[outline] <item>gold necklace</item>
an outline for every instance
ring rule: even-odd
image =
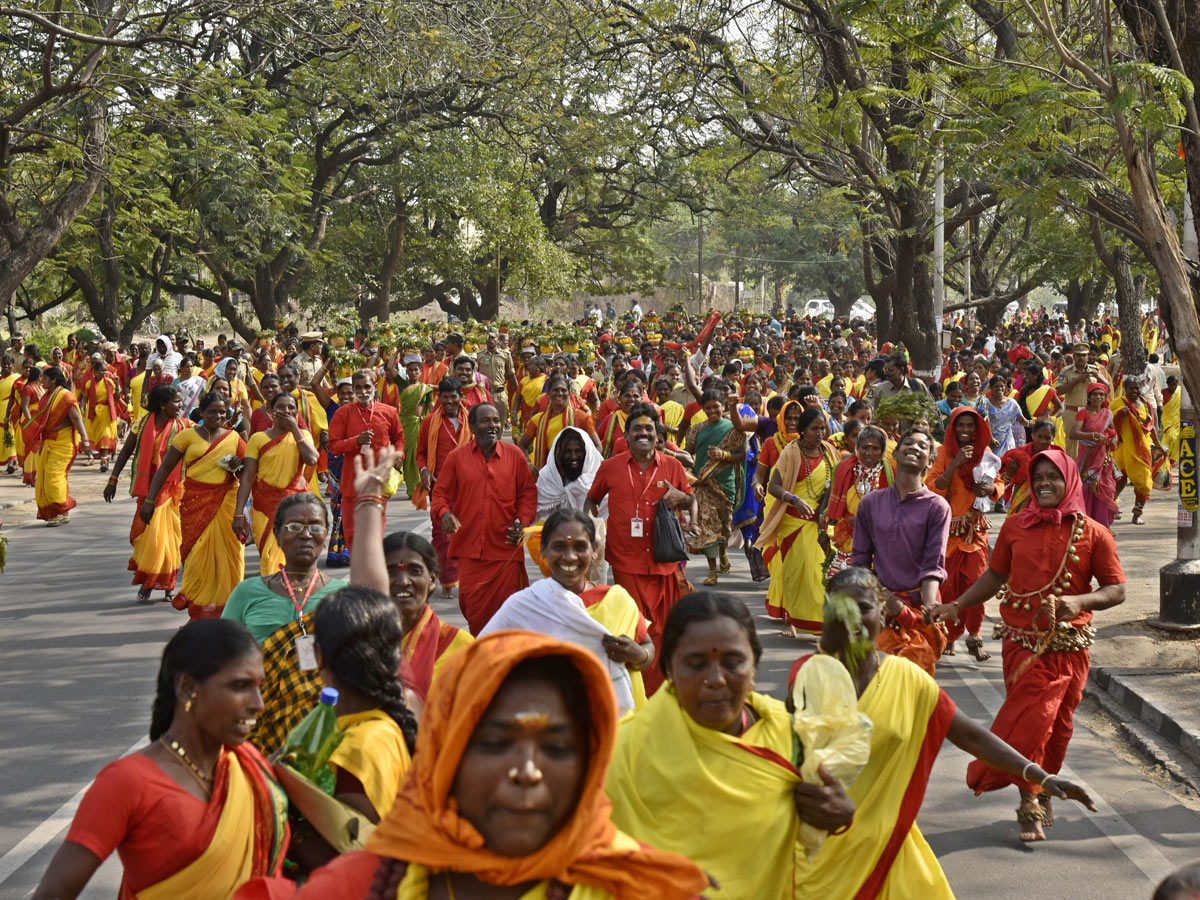
[[[203,787],[211,790],[213,780],[212,776],[206,775],[192,760],[184,747],[176,740],[164,734],[159,739],[163,746],[174,753],[185,765],[188,769],[200,782]]]

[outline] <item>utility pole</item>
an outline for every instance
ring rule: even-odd
[[[935,182],[934,245],[934,268],[933,291],[935,327],[940,336],[943,327],[942,323],[945,297],[945,215],[944,176],[944,157],[939,149]]]
[[[1181,405],[1177,522],[1177,558],[1160,569],[1160,615],[1147,621],[1151,626],[1171,633],[1194,635],[1200,633],[1200,474],[1197,467],[1196,411],[1181,373],[1180,381]],[[1185,258],[1194,261],[1198,259],[1197,237],[1190,199],[1190,187],[1184,193],[1184,235],[1182,249]]]
[[[735,259],[735,286],[734,309],[738,309],[740,305],[741,293],[741,265],[742,261],[739,255]]]

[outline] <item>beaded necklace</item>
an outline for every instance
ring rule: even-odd
[[[855,487],[860,499],[876,488],[883,466],[882,458],[876,465],[868,469],[863,466],[860,462],[856,462],[854,472]]]

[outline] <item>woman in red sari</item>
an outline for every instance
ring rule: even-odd
[[[157,498],[150,524],[141,520],[140,509],[148,494],[151,481],[175,438],[192,424],[179,415],[182,403],[180,391],[172,385],[158,385],[150,391],[147,401],[148,414],[135,424],[118,455],[103,493],[106,502],[113,502],[120,476],[127,461],[133,457],[133,467],[130,492],[136,503],[130,534],[130,542],[133,549],[127,568],[134,573],[132,584],[139,585],[138,600],[147,603],[153,590],[163,590],[168,601],[175,589],[180,561],[181,528],[179,511],[182,489],[178,467],[169,473]]]
[[[1058,426],[1054,419],[1041,419],[1036,421],[1030,430],[1030,442],[1012,449],[1005,453],[1002,458],[1001,477],[1006,483],[1005,501],[1009,504],[1008,515],[1013,515],[1021,511],[1030,501],[1029,467],[1034,456],[1053,445]]]
[[[895,478],[894,464],[883,458],[887,440],[886,435],[881,429],[867,425],[859,431],[855,444],[855,454],[841,461],[836,469],[827,514],[828,521],[834,524],[833,539],[836,555],[832,568],[839,570],[848,565],[853,543],[855,517],[860,500],[872,491],[890,486]]]
[[[189,622],[172,637],[163,652],[149,732],[150,746],[106,765],[87,790],[67,834],[33,895],[36,900],[61,900],[78,897],[103,861],[115,850],[123,866],[120,900],[203,900],[228,897],[248,879],[279,874],[288,840],[287,798],[272,778],[268,764],[247,740],[254,720],[263,707],[258,687],[263,675],[261,655],[251,634],[239,623],[218,620]]]
[[[1111,528],[1117,509],[1115,500],[1116,488],[1115,466],[1112,451],[1116,444],[1117,433],[1113,416],[1108,406],[1108,387],[1100,381],[1088,385],[1087,406],[1077,412],[1069,437],[1077,443],[1076,463],[1082,480],[1086,514],[1104,526]]]
[[[1093,613],[1119,605],[1125,599],[1125,579],[1110,531],[1085,515],[1082,484],[1075,463],[1059,448],[1052,448],[1037,455],[1031,465],[1032,503],[1021,513],[1005,520],[986,568],[979,580],[953,603],[935,608],[934,617],[944,622],[1000,593],[1001,627],[1006,698],[990,730],[1052,775],[1061,770],[1073,728],[1073,711],[1082,698],[1089,667],[1089,647],[1094,637]],[[1017,785],[1022,798],[1017,813],[1022,841],[1044,841],[1043,825],[1054,824],[1045,782],[1036,771],[1016,775],[976,762],[969,765],[967,782],[977,793]]]
[[[847,792],[856,805],[854,819],[845,832],[826,840],[809,863],[801,859],[797,868],[797,898],[920,898],[924,900],[953,900],[953,895],[935,856],[915,824],[934,763],[944,740],[1000,771],[1016,775],[1023,772],[1042,781],[1048,794],[1078,801],[1095,811],[1089,795],[1080,787],[1041,770],[1035,762],[961,712],[933,678],[909,660],[871,650],[883,625],[883,607],[891,595],[868,570],[853,566],[837,574],[827,586],[820,654],[838,659],[846,667],[858,698],[857,709],[873,722],[869,761]],[[796,661],[789,678],[789,698],[795,681],[811,655]]]
[[[370,491],[398,460],[398,453],[391,447],[382,448],[378,455],[367,445],[354,461],[354,472],[344,472],[344,477],[353,478],[360,498],[367,497],[366,502],[357,502],[354,511],[356,532],[360,535],[351,559],[350,583],[370,587],[392,598],[400,614],[403,633],[401,647],[403,666],[400,677],[424,704],[435,677],[450,654],[471,644],[474,638],[468,633],[440,620],[428,601],[438,577],[438,557],[431,543],[416,533],[402,531],[383,536],[383,517],[376,503],[371,501]]]
[[[77,503],[69,494],[68,474],[79,448],[86,454],[90,451],[89,440],[75,395],[68,389],[66,376],[61,369],[50,367],[42,372],[42,386],[45,392],[31,411],[30,421],[23,427],[23,437],[27,454],[37,457],[35,497],[38,508],[38,518],[51,527],[69,522],[68,513]]]

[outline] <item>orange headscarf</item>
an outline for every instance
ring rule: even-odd
[[[790,400],[784,403],[776,417],[777,427],[777,434],[781,435],[780,445],[783,446],[799,437],[799,433],[790,433],[786,431],[786,413],[790,407],[795,406],[803,413],[805,407],[798,401],[794,400]]]
[[[604,787],[617,729],[617,707],[609,676],[588,650],[529,632],[501,631],[482,638],[448,657],[434,682],[421,722],[413,764],[389,813],[370,836],[366,851],[438,870],[468,872],[487,883],[512,886],[528,881],[554,879],[566,884],[595,886],[612,894],[618,900],[679,900],[697,895],[709,882],[699,868],[683,857],[645,847],[630,851],[610,849],[616,833]],[[588,768],[578,805],[565,826],[540,850],[524,857],[505,857],[488,850],[479,831],[459,814],[451,794],[460,762],[474,730],[510,671],[524,660],[547,656],[565,656],[583,677],[591,713]]]

